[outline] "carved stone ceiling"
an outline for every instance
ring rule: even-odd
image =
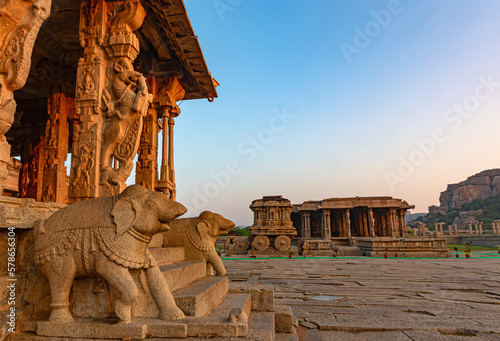
[[[14,93],[18,106],[13,126],[7,136],[11,143],[16,139],[18,144],[22,144],[26,124],[42,126],[46,116],[46,100],[52,92],[61,92],[70,97],[74,97],[78,59],[83,56],[83,50],[79,42],[79,17],[81,0],[53,0],[51,15],[42,25],[33,50],[30,73],[25,86]],[[184,99],[195,99],[206,98],[210,96],[217,97],[215,87],[217,83],[212,78],[204,59],[200,45],[191,25],[183,0],[141,0],[147,15],[142,27],[136,32],[142,48],[134,67],[146,76],[166,77],[175,74],[186,91]],[[45,118],[40,120],[37,115],[41,115]]]

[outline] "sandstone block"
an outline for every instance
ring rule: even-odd
[[[293,314],[292,310],[290,306],[279,305],[275,305],[275,332],[280,333],[294,333],[293,320]]]
[[[75,338],[98,339],[120,339],[132,337],[134,339],[145,339],[147,332],[147,325],[139,323],[139,324],[132,323],[128,324],[111,324],[117,321],[108,321],[108,323],[96,322],[89,320],[75,320],[75,323],[62,323],[43,321],[38,322],[36,333],[41,336],[54,337],[66,337],[70,336]]]
[[[274,287],[271,285],[260,285],[244,283],[231,283],[229,289],[229,293],[250,293],[252,302],[252,311],[270,312],[274,311]]]

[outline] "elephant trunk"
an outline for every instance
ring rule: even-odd
[[[186,213],[187,212],[187,208],[183,205],[175,201],[171,200],[170,201],[167,209],[163,210],[163,214],[161,214],[158,218],[158,219],[161,224],[161,231],[168,231],[170,228],[170,222],[180,216]]]

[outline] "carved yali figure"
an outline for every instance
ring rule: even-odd
[[[214,268],[217,275],[221,276],[226,274],[226,270],[219,255],[217,253],[215,247],[215,243],[218,236],[228,233],[236,224],[218,214],[207,211],[203,211],[199,217],[178,219],[172,222],[170,231],[165,234],[164,246],[169,246],[184,247],[186,260],[202,260],[207,262],[207,276],[214,276]]]
[[[151,295],[159,309],[161,319],[179,319],[184,317],[183,312],[177,307],[165,280],[158,266],[148,250],[148,244],[154,234],[168,230],[170,221],[186,212],[186,208],[163,194],[149,190],[139,185],[133,185],[128,187],[119,195],[94,199],[76,203],[59,210],[46,220],[39,221],[35,229],[35,262],[49,281],[51,296],[51,314],[49,320],[56,322],[69,322],[73,320],[69,310],[68,298],[74,278],[94,276],[101,277],[119,292],[120,298],[115,301],[115,313],[122,322],[131,322],[131,307],[138,295],[138,290],[129,270],[143,269]]]
[[[104,127],[103,133],[104,139],[101,156],[101,172],[100,181],[101,185],[122,183],[127,179],[133,166],[132,160],[137,152],[143,122],[142,121],[152,100],[152,96],[148,91],[146,80],[142,74],[134,70],[130,60],[126,58],[120,58],[109,65],[108,76],[111,80],[110,86],[104,90],[102,98],[108,121]],[[111,170],[111,159],[113,155],[120,163],[120,167],[116,170]]]

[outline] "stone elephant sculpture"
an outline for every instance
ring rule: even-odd
[[[118,291],[120,296],[114,303],[115,312],[121,323],[131,322],[131,307],[138,295],[138,289],[131,275],[131,271],[142,269],[145,273],[147,285],[154,300],[159,309],[161,319],[177,319],[184,318],[184,314],[177,306],[165,280],[158,266],[148,250],[148,244],[154,234],[167,231],[171,221],[186,212],[186,208],[163,194],[149,190],[139,185],[133,185],[128,187],[120,194],[114,196],[97,198],[72,204],[58,211],[47,219],[38,222],[34,232],[35,239],[34,248],[35,262],[42,272],[48,279],[51,295],[51,313],[48,321],[59,322],[71,322],[73,318],[70,312],[68,299],[74,278],[95,276],[101,277]]]
[[[215,243],[218,236],[228,233],[236,224],[218,214],[207,211],[203,211],[198,217],[178,219],[172,222],[171,228],[164,236],[164,245],[167,246],[185,247],[185,260],[201,260],[206,261],[206,265],[207,276],[213,276],[215,271],[217,276],[222,276],[226,274],[226,270],[219,255],[217,253],[215,247]]]

